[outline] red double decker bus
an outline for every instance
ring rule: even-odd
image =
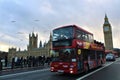
[[[93,34],[75,25],[67,25],[69,26],[64,26],[57,28],[53,30],[52,43],[52,48],[50,52],[52,59],[52,61],[50,65],[50,71],[53,72],[59,72],[66,73],[75,74],[83,72],[86,72],[91,69],[96,68],[99,66],[100,66],[105,63],[105,53],[104,44],[93,39]]]

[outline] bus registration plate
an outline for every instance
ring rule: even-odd
[[[58,70],[58,72],[62,72],[61,73],[65,71],[63,70]]]

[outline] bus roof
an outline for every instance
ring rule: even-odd
[[[76,25],[65,25],[67,26],[63,26],[53,29],[56,30],[62,28],[71,27],[71,26],[83,31],[89,34],[93,35],[93,34],[82,28]]]

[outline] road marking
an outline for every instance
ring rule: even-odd
[[[96,72],[102,70],[104,68],[114,63],[114,62],[112,62],[105,65],[104,67],[100,68],[92,72],[89,73],[75,80],[80,80],[93,74]],[[116,62],[116,61],[115,61]]]
[[[120,64],[120,62],[116,62],[113,64]]]
[[[75,80],[80,80],[93,74],[98,71],[99,71],[108,66],[120,60],[120,58],[117,58],[117,60],[113,62],[108,63],[103,67],[96,70],[83,76]]]
[[[0,78],[9,77],[16,76],[20,75],[33,73],[38,72],[46,71],[50,70],[48,67],[47,69],[37,70],[24,72],[19,73],[11,74],[0,76]]]

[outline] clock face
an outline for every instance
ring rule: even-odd
[[[109,31],[109,26],[105,26],[104,29],[104,31]]]

